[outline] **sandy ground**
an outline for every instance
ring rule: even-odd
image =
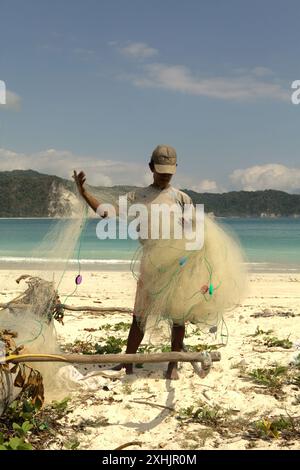
[[[294,343],[300,339],[300,272],[293,274],[250,274],[249,292],[245,301],[225,318],[229,333],[228,345],[221,349],[222,360],[215,364],[206,378],[202,379],[197,376],[189,363],[181,364],[179,381],[166,381],[163,376],[166,364],[145,365],[129,377],[122,373],[112,373],[113,377],[98,377],[98,389],[91,391],[78,391],[72,394],[68,414],[63,418],[64,434],[61,439],[78,440],[80,449],[114,449],[123,444],[135,441],[140,442],[131,449],[244,449],[250,446],[260,449],[292,448],[300,449],[300,440],[285,441],[278,439],[265,440],[261,439],[249,440],[240,429],[236,429],[231,422],[245,419],[249,421],[283,415],[300,416],[300,391],[298,386],[289,385],[283,386],[284,396],[275,396],[242,375],[254,369],[268,367],[276,363],[287,367],[297,352],[297,343],[289,351],[280,348],[270,349],[256,343],[263,335],[253,336],[258,327],[265,331],[273,329],[272,335],[282,339],[288,337]],[[71,295],[74,288],[74,274],[66,274],[59,288],[61,300],[72,305],[133,307],[135,284],[130,272],[83,272],[83,284]],[[77,339],[88,340],[95,342],[108,335],[127,337],[127,331],[113,332],[113,326],[120,322],[130,322],[130,314],[93,314],[89,312],[65,312],[65,326],[56,325],[61,346],[73,342]],[[230,410],[226,432],[221,432],[210,422],[203,424],[184,418],[184,409],[194,406],[194,411],[202,405],[215,410],[220,407],[220,414]],[[24,272],[0,270],[0,303],[9,301],[25,288],[16,284],[15,279]],[[188,326],[186,344],[199,344],[204,341],[201,335],[192,333],[196,327]],[[98,328],[107,324],[111,325],[112,331]],[[169,342],[166,334],[164,343]]]

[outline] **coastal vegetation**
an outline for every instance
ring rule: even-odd
[[[11,171],[0,172],[0,217],[42,217],[67,216],[72,214],[72,205],[74,201],[74,185],[72,181],[52,175],[43,174],[30,170],[15,170]],[[300,194],[290,194],[285,192],[270,189],[262,191],[232,191],[220,194],[216,193],[199,193],[187,189],[183,189],[192,199],[194,203],[204,204],[205,211],[219,217],[278,217],[283,216],[300,217]],[[112,187],[95,187],[98,196],[102,201],[111,202],[121,195],[135,188],[134,186],[114,186]]]

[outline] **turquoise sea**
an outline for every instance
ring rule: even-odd
[[[233,231],[239,239],[244,249],[251,271],[281,271],[293,272],[300,271],[300,218],[217,218],[218,222]],[[28,264],[43,264],[44,260],[34,259],[32,253],[41,242],[43,238],[56,222],[52,219],[0,219],[0,268],[4,269],[8,267],[22,267]],[[139,245],[137,241],[129,240],[99,240],[96,236],[96,225],[99,219],[90,219],[87,224],[83,233],[81,242],[80,259],[83,268],[92,269],[128,269],[130,261]]]

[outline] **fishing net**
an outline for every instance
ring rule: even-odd
[[[35,259],[44,260],[32,276],[24,275],[17,281],[24,284],[24,292],[8,304],[6,308],[0,310],[0,331],[9,330],[15,333],[15,344],[22,354],[54,354],[60,352],[59,345],[54,324],[55,320],[62,321],[63,311],[58,306],[67,300],[67,294],[62,299],[58,296],[64,276],[67,270],[78,274],[78,267],[68,262],[80,254],[80,236],[86,222],[87,210],[82,200],[78,197],[73,205],[73,218],[63,217],[55,221],[53,226],[40,245],[36,247],[31,255]],[[57,363],[46,362],[42,363],[26,364],[42,374],[46,400],[59,399],[66,395],[67,391],[76,388],[76,381],[72,379],[72,374],[62,374],[61,369],[68,367],[71,373],[71,366],[66,366]],[[8,396],[14,397],[17,391],[14,386],[7,384],[1,386],[0,403]],[[74,281],[74,289],[73,294],[78,287]],[[3,379],[4,370],[0,369],[0,373]]]
[[[205,336],[210,336],[215,341],[226,343],[228,338],[227,328],[224,319],[224,313],[234,309],[243,301],[247,286],[247,278],[243,252],[238,241],[233,233],[221,226],[209,216],[205,214],[204,221],[204,244],[200,249],[190,250],[186,248],[189,241],[185,238],[177,240],[150,240],[144,243],[132,261],[132,271],[138,282],[138,288],[135,306],[135,313],[141,326],[145,331],[154,335],[160,323],[165,320],[170,324],[182,325],[188,322],[196,324]]]
[[[222,343],[227,341],[227,332],[223,317],[225,312],[236,307],[242,300],[245,293],[246,281],[242,250],[234,236],[209,217],[204,216],[204,244],[200,249],[188,250],[186,245],[190,240],[174,238],[151,240],[142,243],[132,261],[132,271],[138,282],[138,287],[134,312],[139,320],[141,327],[147,332],[149,341],[161,330],[160,324],[163,320],[169,327],[174,323],[180,325],[188,322],[199,325],[205,334],[213,335],[216,341],[218,334]],[[64,215],[60,206],[60,218],[32,254],[32,258],[44,260],[39,269],[29,276],[24,276],[18,281],[26,283],[23,293],[6,308],[0,311],[0,330],[10,330],[16,333],[16,347],[22,347],[22,354],[36,353],[47,354],[56,354],[60,352],[54,324],[55,320],[62,321],[64,311],[58,306],[66,303],[69,297],[75,294],[80,282],[80,263],[81,235],[89,215],[85,202],[78,195],[72,202],[72,218],[68,213]],[[45,362],[41,363],[27,364],[42,374],[46,400],[57,399],[66,395],[66,391],[76,389],[81,376],[73,366],[64,366],[58,363]],[[63,282],[66,271],[74,273],[74,288],[72,292],[66,292]],[[106,202],[116,205],[115,197],[108,193]],[[9,387],[2,387],[2,391],[7,397]],[[94,188],[90,191],[97,197],[97,192]]]

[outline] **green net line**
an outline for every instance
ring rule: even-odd
[[[180,277],[184,269],[190,269],[189,262],[197,254],[191,253],[182,256],[182,252],[178,252],[178,257],[176,261],[169,270],[170,271],[168,279],[160,289],[156,290],[148,289],[147,292],[151,300],[151,305],[142,313],[140,323],[143,329],[145,328],[147,319],[152,315],[154,310],[159,310],[162,304],[167,304],[171,298],[174,290],[180,288]],[[227,344],[229,334],[228,329],[222,314],[216,312],[214,316],[210,314],[203,315],[200,322],[195,323],[201,331],[203,335],[216,339],[219,333],[222,344]],[[202,297],[205,302],[209,302],[221,285],[221,281],[215,286],[213,286],[213,268],[204,254],[200,262],[205,264],[208,275],[208,293],[201,292],[201,288],[184,300],[190,300],[194,297],[200,297],[186,312],[182,312],[182,319],[177,319],[184,323]],[[167,273],[168,269],[162,265],[155,265],[151,258],[151,254],[147,253],[145,254],[143,246],[137,249],[132,258],[131,265],[131,271],[135,279],[138,280],[140,276],[136,267],[138,263],[143,263],[139,260],[144,256],[147,258],[149,263],[158,276],[162,273]],[[167,312],[158,314],[154,325],[152,326],[153,330],[157,327],[161,321],[166,320],[170,326],[174,323]],[[198,326],[203,325],[202,330]]]

